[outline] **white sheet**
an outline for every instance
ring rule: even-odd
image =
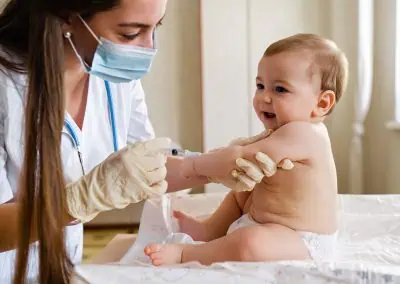
[[[188,264],[175,267],[159,268],[152,268],[143,253],[143,248],[147,243],[164,241],[169,232],[163,220],[161,210],[150,203],[146,203],[138,236],[136,243],[127,253],[118,265],[99,266],[95,265],[83,265],[76,268],[73,283],[130,283],[135,280],[141,283],[205,283],[235,283],[239,282],[252,283],[314,283],[400,283],[400,216],[400,196],[354,196],[349,195],[340,197],[340,222],[338,242],[335,262],[315,264],[311,262],[252,263],[231,263],[219,264],[209,267],[203,267],[197,264]],[[223,198],[224,194],[208,194],[202,195],[173,197],[171,201],[172,207],[196,216],[207,216],[216,209]],[[172,229],[176,229],[175,223]]]

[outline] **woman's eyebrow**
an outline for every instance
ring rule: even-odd
[[[149,24],[138,22],[123,22],[118,24],[119,27],[125,27],[142,28],[149,28],[152,26]],[[158,26],[163,21],[164,17],[164,15],[159,21],[157,24]]]

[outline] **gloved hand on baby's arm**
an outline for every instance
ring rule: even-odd
[[[267,177],[273,176],[276,172],[278,168],[285,170],[289,170],[293,169],[294,165],[289,159],[285,159],[282,161],[275,162],[267,155],[261,152],[256,154],[256,160],[260,163],[260,167],[263,171]],[[245,146],[259,141],[265,139],[270,136],[274,132],[271,130],[265,130],[259,134],[248,138],[240,138],[233,140],[230,144],[230,146]],[[254,164],[252,163],[254,167]]]
[[[236,159],[236,165],[243,171],[234,170],[231,174],[232,179],[227,179],[218,181],[216,181],[230,188],[235,191],[239,192],[244,191],[250,191],[254,189],[255,185],[260,182],[264,176],[263,176],[259,182],[255,183],[254,179],[252,184],[244,173],[249,172],[255,172],[261,169],[266,177],[272,177],[277,171],[279,167],[285,170],[289,170],[293,169],[294,165],[290,160],[286,159],[277,163],[274,161],[267,155],[261,152],[258,152],[255,157],[258,163],[258,166],[252,162],[242,158]],[[232,146],[245,146],[259,141],[268,137],[272,134],[273,130],[266,130],[257,135],[251,137],[245,138],[238,138],[232,141],[229,145]],[[232,180],[238,180],[240,181],[232,184]],[[247,186],[243,186],[244,183]]]
[[[194,175],[200,175],[207,176],[209,180],[216,183],[220,183],[237,192],[253,190],[256,185],[261,182],[264,177],[271,177],[277,172],[278,168],[286,170],[291,170],[294,166],[292,162],[287,159],[275,162],[267,155],[261,152],[257,153],[255,159],[257,164],[251,161],[242,158],[242,147],[267,138],[273,131],[265,131],[253,137],[236,139],[230,143],[229,147],[216,149],[199,157],[191,159],[185,159],[183,170],[183,175],[189,178]]]

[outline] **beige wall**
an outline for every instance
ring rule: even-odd
[[[200,18],[199,1],[195,0],[169,0],[167,11],[163,24],[157,33],[157,40],[158,52],[150,74],[143,81],[144,88],[146,93],[150,116],[158,136],[167,136],[180,143],[186,148],[197,151],[201,150],[202,133],[201,118],[201,72],[200,59],[201,55],[200,46]]]

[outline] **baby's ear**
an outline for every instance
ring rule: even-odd
[[[331,110],[335,104],[336,102],[336,97],[334,92],[330,90],[329,90],[322,92],[318,97],[318,101],[316,106],[313,111],[312,114],[313,117],[323,117],[327,115]]]

